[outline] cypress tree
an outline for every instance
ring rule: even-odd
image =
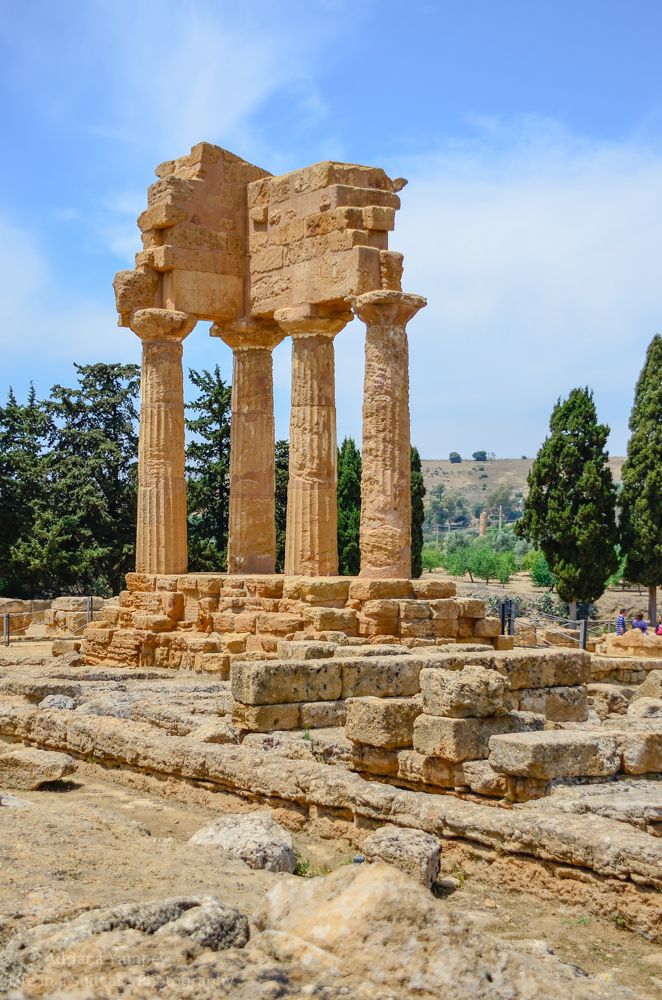
[[[276,533],[276,571],[280,573],[284,571],[286,527],[287,513],[287,494],[289,475],[289,440],[280,440],[275,442],[275,511]]]
[[[423,479],[420,455],[416,447],[411,447],[411,535],[412,539],[411,552],[412,578],[420,578],[423,567],[422,559],[423,543],[423,526],[425,518],[424,501],[426,490]]]
[[[522,519],[515,524],[516,533],[532,542],[542,550],[556,579],[559,596],[570,604],[572,620],[576,619],[576,601],[593,602],[604,592],[606,581],[618,565],[616,550],[618,538],[615,514],[616,493],[605,449],[609,428],[598,422],[592,392],[587,388],[572,389],[567,399],[556,403],[550,421],[550,433],[539,451],[528,476],[529,490]]]
[[[197,415],[186,419],[186,428],[191,435],[186,451],[189,567],[192,572],[226,570],[229,499],[230,437],[231,411],[231,387],[222,379],[218,364],[213,372],[189,370],[189,377],[199,394],[185,407]]]
[[[627,458],[622,471],[622,490],[620,496],[623,545],[626,555],[625,576],[628,580],[649,587],[649,614],[651,622],[655,622],[657,617],[656,588],[662,584],[662,338],[658,333],[648,347],[645,363],[637,382],[633,406],[629,422],[631,434],[628,444]]]
[[[361,500],[361,480],[362,462],[361,455],[353,439],[345,438],[338,452],[338,478],[337,493],[338,515],[338,554],[339,572],[343,575],[358,575],[360,567],[360,548],[359,543]]]

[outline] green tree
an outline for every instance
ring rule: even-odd
[[[230,433],[231,415],[231,388],[221,376],[219,366],[215,365],[214,372],[189,370],[189,378],[198,391],[197,397],[185,407],[196,416],[186,419],[186,428],[191,435],[186,452],[189,567],[191,571],[220,571],[226,569],[229,500]]]
[[[522,562],[523,568],[529,572],[532,582],[536,587],[545,588],[550,590],[554,588],[556,581],[554,574],[551,570],[543,552],[537,549],[533,549],[525,555]]]
[[[45,481],[44,452],[49,426],[49,419],[43,404],[39,403],[33,386],[31,384],[26,405],[20,405],[10,387],[6,407],[0,407],[0,595],[27,597],[33,595],[30,581],[17,574],[17,566],[11,550],[24,538],[29,538],[33,531],[37,507],[44,494]]]
[[[472,453],[472,458],[477,462],[483,462],[487,461],[487,452],[483,450],[479,450]]]
[[[422,561],[423,539],[423,524],[425,516],[424,501],[426,490],[424,483],[420,455],[416,447],[411,447],[411,454],[411,556],[412,578],[420,578],[423,567]]]
[[[358,575],[360,564],[359,532],[360,528],[361,496],[361,476],[362,464],[361,455],[353,439],[345,438],[338,452],[338,478],[337,493],[338,515],[338,555],[339,571],[341,575]]]
[[[449,455],[449,461],[453,464],[457,464],[462,462],[462,458],[460,454],[456,451],[452,451]]]
[[[429,545],[424,545],[422,552],[422,568],[430,572],[440,567],[443,563],[443,558],[442,553],[437,545],[427,544]]]
[[[550,432],[532,465],[528,478],[529,490],[523,517],[514,527],[518,535],[526,538],[542,550],[556,579],[559,596],[570,605],[571,619],[576,620],[576,601],[595,601],[604,591],[606,581],[617,567],[616,545],[618,538],[615,514],[616,495],[605,447],[610,428],[599,423],[591,391],[587,388],[573,389],[566,400],[556,402],[550,421]]]
[[[55,385],[44,408],[49,419],[47,453],[44,457],[44,488],[34,506],[34,521],[31,533],[20,538],[11,551],[15,572],[28,582],[33,593],[52,594],[57,592],[100,593],[119,592],[123,576],[134,564],[136,512],[137,397],[139,385],[139,370],[136,365],[100,364],[75,365],[79,383],[74,389]]]
[[[275,445],[275,511],[276,533],[276,572],[284,573],[285,546],[287,511],[287,494],[289,475],[289,442],[285,440],[278,440]]]
[[[648,348],[644,365],[637,382],[629,424],[631,435],[628,443],[627,456],[622,472],[622,490],[620,496],[623,546],[626,554],[625,575],[628,580],[649,587],[649,620],[657,621],[656,590],[662,583],[662,337],[658,334],[653,339]]]

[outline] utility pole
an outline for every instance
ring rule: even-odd
[[[501,503],[499,506],[499,532],[501,532],[502,528],[503,512],[503,508]]]

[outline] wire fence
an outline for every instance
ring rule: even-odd
[[[76,638],[81,636],[86,626],[94,620],[94,597],[86,597],[86,609],[78,611],[67,611],[67,628],[60,631],[55,627],[48,626],[45,617],[47,609],[14,611],[2,613],[2,642],[4,646],[9,646],[12,642],[25,641],[35,638],[26,634],[32,625],[43,625],[48,631],[44,638],[50,639],[63,638]]]
[[[583,619],[573,620],[568,617],[554,615],[543,611],[533,605],[526,607],[525,617],[537,628],[544,629],[544,633],[536,636],[536,645],[549,646],[558,645],[559,639],[563,639],[564,644],[575,645],[581,649],[586,649],[589,641],[596,641],[609,632],[616,632],[616,618],[600,619]],[[515,636],[517,632],[516,625],[516,605],[512,599],[506,598],[500,603],[501,634]],[[550,637],[546,636],[549,631]]]

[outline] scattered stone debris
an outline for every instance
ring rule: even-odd
[[[60,780],[74,773],[78,767],[74,758],[65,753],[40,750],[32,748],[21,748],[5,753],[0,753],[0,786],[15,789],[37,789],[45,783]]]
[[[265,869],[269,871],[293,873],[296,867],[296,856],[291,835],[276,822],[269,811],[257,811],[248,813],[225,816],[197,832],[189,839],[192,844],[217,846],[230,855],[244,862],[251,868]]]

